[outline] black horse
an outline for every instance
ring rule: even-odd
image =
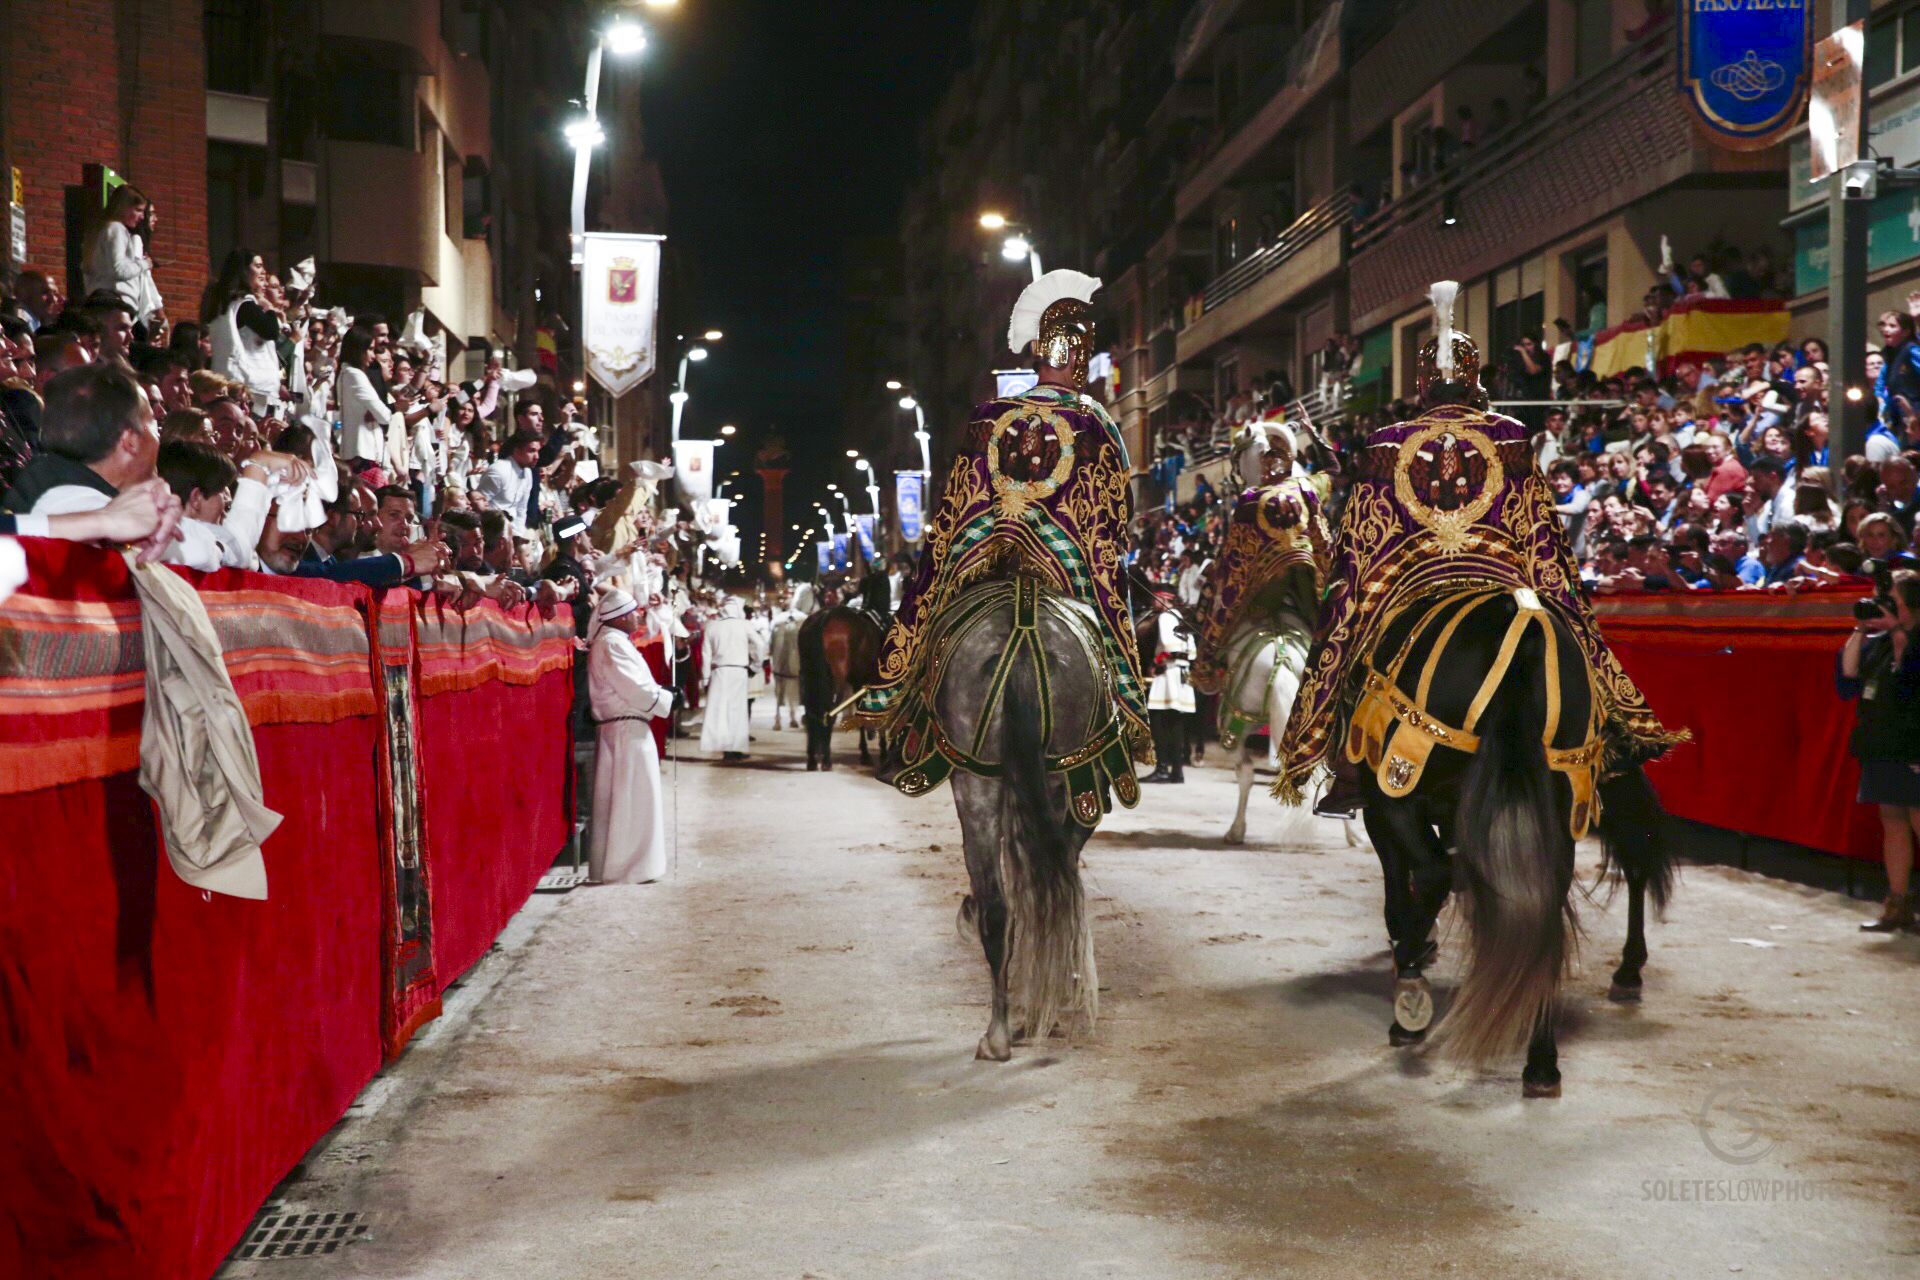
[[[1627,941],[1609,993],[1615,1000],[1638,1000],[1647,953],[1644,930],[1646,898],[1663,908],[1672,887],[1673,865],[1663,838],[1664,816],[1643,772],[1637,767],[1596,785],[1599,744],[1587,661],[1565,619],[1526,593],[1480,587],[1415,603],[1388,623],[1367,665],[1368,688],[1349,731],[1357,747],[1369,740],[1364,816],[1386,878],[1386,919],[1397,975],[1391,1043],[1402,1046],[1424,1040],[1433,1009],[1424,971],[1437,952],[1433,927],[1450,891],[1462,895],[1470,956],[1460,987],[1438,1033],[1456,1057],[1483,1064],[1526,1047],[1523,1089],[1527,1097],[1558,1097],[1560,1084],[1554,1029],[1555,999],[1575,946],[1575,834],[1596,817],[1609,874],[1624,878],[1630,893]],[[1371,696],[1376,731],[1392,712],[1384,744],[1367,722]]]

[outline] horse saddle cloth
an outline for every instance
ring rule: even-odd
[[[1102,676],[1098,709],[1085,740],[1061,751],[1049,750],[1047,771],[1064,776],[1075,821],[1091,829],[1110,811],[1114,793],[1130,808],[1140,797],[1122,720],[1115,706],[1118,685],[1105,659],[1098,615],[1091,606],[1053,592],[1029,576],[983,582],[960,595],[929,623],[925,663],[901,738],[902,758],[907,762],[894,781],[903,794],[920,795],[938,788],[956,768],[986,778],[1001,778],[1003,762],[995,758],[995,743],[989,731],[998,718],[1014,663],[1031,663],[1040,693],[1041,738],[1054,744],[1056,710],[1049,692],[1049,672],[1058,658],[1049,653],[1042,631],[1042,618],[1059,621],[1079,651],[1075,656]],[[941,686],[952,674],[951,657],[967,639],[1011,608],[1012,622],[984,690],[971,733],[948,733],[937,712]]]

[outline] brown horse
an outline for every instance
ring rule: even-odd
[[[809,771],[831,769],[831,740],[836,718],[833,710],[877,678],[877,661],[884,634],[880,621],[869,612],[843,605],[815,612],[801,626],[799,637],[801,689]],[[872,765],[866,729],[860,729],[860,758],[863,765]]]

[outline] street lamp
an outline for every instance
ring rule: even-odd
[[[676,387],[669,397],[672,406],[671,441],[675,445],[680,437],[680,429],[686,403],[690,398],[687,386],[690,364],[704,362],[710,354],[706,347],[696,345],[691,347],[682,355],[678,368]]]
[[[866,476],[867,482],[865,487],[869,497],[871,512],[877,529],[880,519],[880,490],[871,462],[855,454],[854,459],[854,466]]]
[[[1011,221],[1003,214],[996,211],[986,211],[979,216],[979,227],[991,233],[1007,232],[1001,247],[1003,258],[1010,262],[1026,261],[1030,267],[1033,279],[1038,280],[1043,273],[1040,257],[1027,229]]]
[[[922,475],[930,477],[931,473],[930,460],[930,434],[927,427],[924,411],[916,397],[910,394],[902,396],[898,403],[902,410],[914,413],[917,426],[914,435],[919,444],[922,458]],[[897,389],[897,384],[890,384],[890,389]]]
[[[712,328],[705,331],[702,336],[705,341],[712,343],[716,343],[722,340],[724,336],[722,331],[716,328]]]
[[[575,153],[571,209],[571,260],[576,269],[584,263],[585,206],[592,151],[604,142],[605,134],[597,119],[597,99],[604,53],[611,51],[616,58],[630,58],[643,52],[647,44],[646,30],[631,18],[617,17],[602,31],[590,50],[586,71],[582,116],[566,126],[566,136]]]

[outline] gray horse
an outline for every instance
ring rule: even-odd
[[[1083,1017],[1089,1029],[1096,1017],[1098,984],[1090,925],[1079,868],[1080,854],[1105,804],[1090,791],[1074,792],[1062,762],[1086,756],[1093,743],[1115,727],[1112,676],[1104,664],[1095,613],[1085,605],[1032,585],[989,580],[968,589],[943,612],[962,621],[938,628],[928,641],[935,646],[937,679],[930,703],[934,730],[963,761],[954,761],[952,778],[971,890],[959,913],[962,932],[977,932],[992,976],[992,1013],[976,1057],[1006,1062],[1015,1037],[1010,1000],[1018,1000],[1020,1034],[1035,1042]],[[1115,787],[1128,804],[1137,797],[1130,767]]]
[[[1228,674],[1220,695],[1220,736],[1223,749],[1237,752],[1238,803],[1235,816],[1224,838],[1230,846],[1245,842],[1248,804],[1256,767],[1252,728],[1267,725],[1269,745],[1285,727],[1302,680],[1307,655],[1312,641],[1312,625],[1289,608],[1272,617],[1250,618],[1233,629],[1222,648]],[[1271,745],[1265,753],[1271,761]]]

